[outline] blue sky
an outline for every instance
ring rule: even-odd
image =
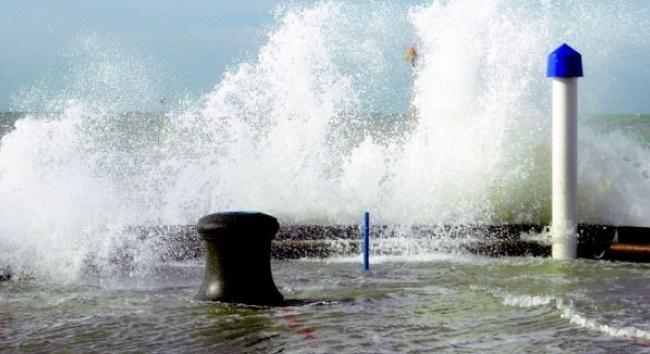
[[[161,91],[177,94],[199,94],[208,90],[219,80],[225,68],[256,50],[265,39],[263,28],[273,22],[272,10],[278,2],[258,0],[236,1],[182,0],[163,1],[145,0],[123,0],[101,1],[75,0],[58,1],[54,0],[14,1],[2,0],[0,7],[0,112],[12,107],[11,97],[32,86],[37,86],[57,81],[70,65],[69,51],[80,38],[100,35],[100,41],[117,42],[127,51],[149,59],[154,69],[174,73]]]
[[[39,108],[24,98],[48,99],[65,88],[66,76],[85,60],[77,51],[80,39],[95,38],[98,44],[93,55],[100,55],[102,51],[124,53],[136,62],[143,63],[145,76],[154,79],[155,93],[149,97],[166,97],[171,102],[177,102],[185,97],[195,98],[210,91],[220,81],[225,69],[255,56],[257,49],[267,40],[266,33],[274,24],[273,10],[286,0],[245,0],[241,1],[203,0],[0,0],[0,111]],[[611,113],[650,112],[650,70],[646,67],[649,50],[631,64],[626,63],[615,86],[603,101],[603,106],[611,107]],[[631,5],[634,12],[643,11],[650,17],[650,0],[625,0],[625,4]],[[428,3],[428,0],[394,0],[402,4],[408,3],[417,4]],[[35,88],[42,92],[34,95],[24,93]],[[95,58],[85,58],[87,63]]]

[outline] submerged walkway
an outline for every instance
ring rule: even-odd
[[[445,252],[468,253],[489,256],[531,256],[548,257],[551,253],[550,237],[546,226],[526,224],[516,225],[496,225],[426,226],[376,225],[371,227],[371,238],[373,245],[373,254],[398,254],[406,249],[416,249],[434,252]],[[360,253],[360,231],[358,225],[287,225],[281,227],[272,244],[272,256],[276,259],[292,259],[309,257],[350,256]],[[578,226],[579,237],[578,256],[582,258],[642,262],[650,262],[650,228],[584,224]],[[135,231],[141,239],[156,238],[163,243],[170,245],[169,249],[174,251],[160,257],[169,260],[186,260],[202,257],[202,243],[193,226],[154,226],[152,227],[134,227]]]
[[[371,227],[372,255],[408,255],[422,253],[474,254],[488,256],[520,256],[549,257],[551,253],[551,244],[547,226],[527,224],[513,225],[487,225],[433,226],[375,225]],[[360,254],[360,227],[356,225],[286,225],[281,227],[272,243],[271,254],[274,259],[322,258],[334,256],[354,256]],[[190,261],[203,258],[203,243],[193,225],[172,225],[168,226],[139,226],[129,227],[125,231],[135,236],[132,244],[127,242],[111,256],[111,261],[128,270],[133,259],[133,254],[138,242],[144,242],[156,252],[160,262]],[[613,261],[650,262],[650,228],[581,224],[579,230],[578,257]],[[0,264],[0,282],[10,280],[13,274],[9,266]]]

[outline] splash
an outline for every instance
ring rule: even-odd
[[[51,114],[31,114],[17,123],[14,131],[3,136],[0,150],[0,260],[30,274],[73,280],[87,266],[109,274],[115,266],[112,256],[117,248],[135,248],[136,266],[146,267],[158,251],[123,229],[131,225],[193,224],[198,217],[219,210],[258,210],[273,214],[286,223],[356,223],[361,211],[370,210],[376,222],[385,224],[548,223],[550,219],[549,83],[543,76],[545,56],[562,40],[583,51],[588,72],[642,68],[620,66],[618,57],[601,48],[625,48],[647,62],[649,44],[635,29],[646,28],[647,17],[621,2],[575,7],[560,1],[457,0],[431,3],[413,7],[376,2],[361,4],[331,1],[279,7],[275,25],[255,59],[236,65],[201,101],[180,103],[177,110],[163,114],[115,113],[133,109],[134,101],[152,102],[157,94],[139,62],[122,53],[111,55],[83,41],[84,52],[102,51],[66,76],[67,88],[49,96]],[[650,196],[648,148],[616,134],[583,131],[580,144],[580,197],[582,222],[646,226]],[[596,107],[611,81],[586,76],[583,101]],[[403,47],[415,43],[421,53],[415,71],[401,59]],[[417,112],[417,121],[410,122],[409,105]]]
[[[599,332],[612,337],[630,339],[643,343],[650,339],[650,332],[633,326],[617,326],[604,323],[579,312],[571,301],[554,296],[544,295],[537,296],[508,294],[499,293],[493,291],[493,295],[502,298],[503,305],[527,308],[531,307],[550,306],[555,308],[563,319],[567,320],[574,325],[587,330]]]

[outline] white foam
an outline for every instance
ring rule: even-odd
[[[491,291],[492,294],[501,298],[504,305],[520,307],[526,308],[530,307],[551,306],[560,312],[560,316],[578,327],[589,330],[600,332],[613,337],[621,338],[650,340],[650,331],[640,329],[632,326],[618,327],[604,323],[580,313],[570,302],[554,296],[547,295],[533,296],[529,295],[513,294]]]
[[[535,307],[539,306],[548,305],[555,302],[557,299],[553,297],[547,296],[536,296],[518,295],[514,295],[508,294],[503,297],[503,302],[505,305],[521,307]]]
[[[562,317],[569,320],[573,324],[583,328],[604,333],[612,337],[636,339],[650,340],[650,331],[644,330],[631,326],[621,327],[617,327],[601,323],[596,320],[588,318],[578,313],[570,306],[558,306],[562,312]]]
[[[484,257],[468,254],[423,252],[414,254],[393,254],[371,255],[370,260],[371,267],[375,264],[408,263],[452,262],[454,263],[481,264],[486,264],[495,262],[493,258]],[[362,255],[356,256],[332,256],[324,259],[316,258],[304,258],[297,261],[304,262],[327,263],[357,263],[361,264],[362,260]]]

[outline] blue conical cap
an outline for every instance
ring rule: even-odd
[[[583,72],[581,54],[566,44],[563,44],[548,55],[547,77],[559,77],[563,78],[578,77],[583,77]]]

